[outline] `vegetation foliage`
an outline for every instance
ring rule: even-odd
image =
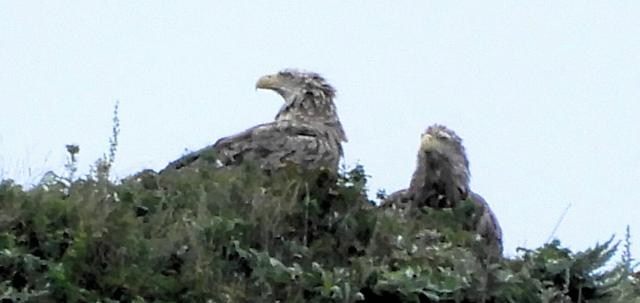
[[[91,175],[74,180],[76,146],[67,146],[70,158],[65,178],[50,174],[34,188],[27,190],[9,180],[0,182],[0,302],[640,302],[640,285],[633,273],[633,260],[628,252],[628,234],[623,260],[614,265],[610,260],[618,246],[611,240],[581,252],[573,252],[554,241],[534,250],[521,250],[517,257],[499,260],[488,259],[483,251],[482,240],[464,227],[474,214],[473,203],[463,203],[452,209],[425,209],[416,216],[406,217],[398,210],[377,208],[366,194],[367,177],[362,167],[358,166],[334,176],[323,172],[302,172],[293,167],[269,176],[250,163],[237,167],[213,169],[205,167],[161,174],[145,171],[116,183],[108,180],[115,145]]]

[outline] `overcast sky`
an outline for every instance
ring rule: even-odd
[[[464,140],[471,161],[472,187],[489,201],[503,227],[507,254],[514,255],[516,246],[537,247],[547,240],[566,207],[571,206],[554,235],[574,249],[584,249],[617,234],[620,239],[627,224],[632,226],[634,256],[640,257],[640,17],[640,2],[634,1],[481,1],[267,1],[70,1],[61,7],[50,1],[0,1],[0,176],[26,183],[37,181],[46,170],[63,171],[66,143],[80,144],[80,167],[83,172],[108,149],[113,104],[120,100],[121,137],[114,170],[122,178],[143,168],[159,169],[185,152],[213,143],[216,139],[271,120],[283,102],[274,92],[254,90],[255,81],[262,75],[292,66],[322,73],[338,90],[336,102],[348,139],[344,163],[350,166],[360,162],[371,176],[370,194],[382,188],[389,192],[406,187],[413,172],[420,134],[429,124],[442,123],[455,130]]]

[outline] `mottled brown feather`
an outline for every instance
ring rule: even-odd
[[[337,173],[339,160],[342,155],[342,142],[347,140],[339,119],[334,102],[335,90],[321,77],[315,73],[293,70],[285,70],[276,74],[262,77],[256,87],[274,90],[284,98],[285,103],[276,115],[275,121],[255,126],[235,135],[220,139],[214,144],[189,154],[169,164],[166,169],[174,170],[186,167],[199,167],[203,165],[228,166],[238,164],[247,160],[256,161],[265,171],[273,171],[290,164],[298,165],[304,169],[313,169],[324,168]],[[217,155],[215,161],[204,161],[203,156],[209,153]]]
[[[486,201],[479,195],[470,190],[469,185],[470,176],[468,159],[461,138],[451,130],[441,125],[432,125],[422,134],[420,147],[418,152],[416,169],[412,177],[409,188],[397,191],[387,197],[382,204],[382,208],[394,208],[405,211],[426,206],[435,208],[450,207],[454,206],[460,201],[469,199],[479,210],[481,214],[473,229],[486,240],[490,253],[495,256],[502,255],[502,231],[496,217]]]

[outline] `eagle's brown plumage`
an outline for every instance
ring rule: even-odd
[[[322,168],[336,172],[342,152],[342,142],[347,140],[339,119],[334,102],[335,90],[326,80],[316,73],[287,69],[274,74],[261,77],[256,84],[256,88],[273,90],[282,96],[285,102],[277,114],[275,121],[254,126],[238,134],[223,138],[212,145],[187,155],[170,164],[166,169],[180,169],[184,167],[197,167],[208,164],[220,166],[234,165],[249,159],[255,161],[266,171],[273,171],[292,163],[304,169],[315,169]],[[215,155],[215,161],[205,160],[207,152]]]
[[[458,201],[466,199],[469,193],[469,165],[461,138],[452,131],[442,125],[432,125],[422,135],[417,161],[417,168],[413,175],[410,185],[409,191],[415,201],[423,205],[434,207],[440,207],[453,206]]]
[[[463,200],[471,200],[481,212],[480,217],[473,229],[484,238],[494,255],[502,255],[502,232],[497,219],[484,199],[479,195],[470,190],[469,185],[470,174],[469,169],[469,164],[461,138],[451,130],[441,125],[432,125],[422,134],[420,146],[417,158],[417,165],[408,189],[401,190],[390,195],[383,203],[382,207],[393,207],[405,209],[426,206],[435,208],[450,207]]]

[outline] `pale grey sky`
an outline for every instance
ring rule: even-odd
[[[90,164],[108,150],[113,102],[120,100],[121,136],[114,172],[121,178],[143,168],[159,169],[188,149],[196,149],[256,124],[272,120],[282,101],[273,93],[253,90],[258,77],[290,66],[321,72],[338,90],[337,106],[348,136],[345,163],[352,166],[360,162],[371,176],[370,193],[384,187],[388,193],[407,186],[414,167],[419,135],[429,124],[441,123],[455,129],[465,141],[471,164],[473,189],[486,197],[503,226],[507,254],[514,254],[516,246],[537,247],[546,241],[567,204],[572,205],[555,235],[568,245],[578,250],[623,233],[628,223],[635,235],[640,234],[640,71],[640,2],[634,1],[458,1],[268,1],[69,1],[63,6],[41,1],[0,1],[0,175],[25,183],[37,180],[47,170],[63,171],[66,143],[80,144],[80,168],[86,173]],[[633,250],[640,257],[640,239],[636,235]]]

